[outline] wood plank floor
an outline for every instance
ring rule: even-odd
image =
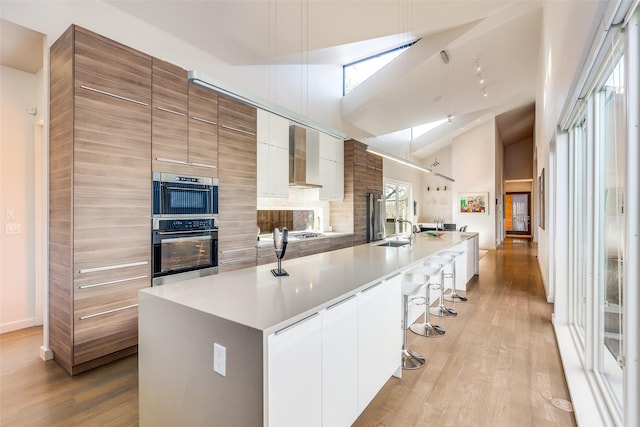
[[[446,328],[446,335],[438,338],[425,338],[409,332],[409,348],[427,356],[427,363],[422,369],[403,372],[403,380],[391,378],[354,425],[359,426],[476,426],[507,427],[576,426],[573,413],[562,411],[551,403],[552,398],[570,400],[551,322],[553,306],[547,303],[532,242],[525,239],[508,239],[500,249],[488,252],[480,261],[480,274],[468,286],[468,302],[452,304],[459,314],[454,318],[431,317],[431,322]]]
[[[355,426],[508,426],[576,426],[573,414],[557,408],[550,402],[552,398],[569,399],[551,321],[552,305],[546,303],[536,258],[529,240],[509,239],[498,251],[490,251],[480,260],[480,276],[472,281],[467,294],[470,302],[454,304],[460,315],[452,319],[431,318],[433,322],[446,328],[447,332],[443,338],[425,338],[409,333],[410,347],[427,355],[428,363],[421,370],[404,372],[402,381],[392,377],[356,422]],[[39,348],[42,342],[42,328],[31,328],[0,335],[0,426],[138,426],[138,398],[137,359],[135,355],[71,378],[54,362],[44,362],[39,359]]]

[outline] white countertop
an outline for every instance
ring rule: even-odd
[[[333,304],[386,277],[391,276],[433,254],[475,236],[476,233],[445,232],[441,237],[432,237],[422,232],[415,236],[414,244],[395,248],[377,246],[381,241],[288,260],[282,259],[282,268],[289,273],[288,277],[274,277],[270,270],[278,267],[275,263],[143,289],[141,293],[151,295],[243,325],[254,328],[268,334]]]

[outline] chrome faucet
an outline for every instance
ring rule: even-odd
[[[404,219],[402,219],[396,218],[396,223],[408,223],[410,226],[409,239],[409,243],[411,246],[413,242],[414,232],[415,232],[413,224],[411,221]]]

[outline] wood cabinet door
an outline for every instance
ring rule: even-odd
[[[172,172],[179,172],[179,170],[171,170],[171,166],[176,164],[172,162],[188,162],[187,135],[187,115],[188,109],[187,74],[186,70],[172,64],[154,58],[152,78],[153,85],[152,94],[152,154],[154,170]]]
[[[218,158],[218,94],[212,91],[197,85],[193,83],[189,83],[189,124],[188,143],[189,161],[193,166],[207,169],[205,172],[207,176],[217,176]]]
[[[74,294],[74,364],[83,363],[137,345],[137,290],[150,285],[151,187],[151,108],[149,104],[100,92],[76,83],[74,118],[73,196]],[[126,70],[122,76],[112,75],[113,86],[124,93],[136,93],[141,99],[150,100],[151,90],[151,59],[147,57],[147,68],[140,67],[135,83],[128,82]],[[143,82],[147,91],[142,91]]]
[[[142,53],[84,29],[76,27],[75,36],[75,62],[74,69],[76,84],[76,91],[82,86],[89,90],[124,99],[147,107],[151,105],[150,75],[151,71],[151,57]]]
[[[219,271],[223,272],[256,265],[257,216],[256,165],[257,158],[256,123],[256,109],[250,106],[220,95],[219,100],[219,139],[218,143],[219,177]]]

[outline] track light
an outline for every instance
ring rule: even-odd
[[[483,87],[482,92],[483,97],[487,97],[488,95],[486,88],[487,87]]]

